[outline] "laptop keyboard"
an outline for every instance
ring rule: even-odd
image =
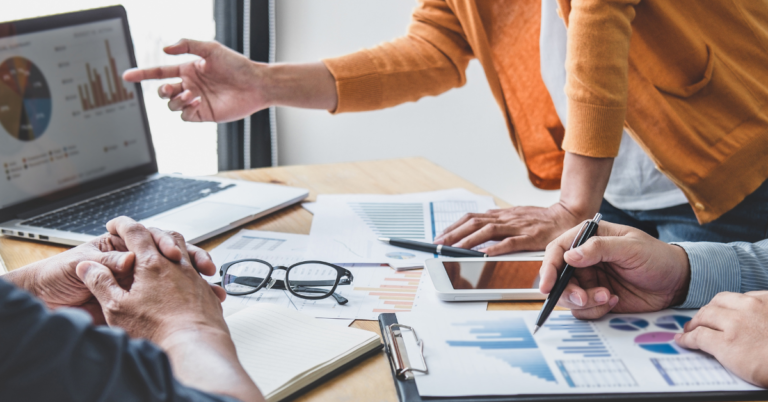
[[[151,217],[235,186],[233,183],[223,187],[220,182],[187,179],[174,177],[163,177],[158,179],[146,182],[60,210],[22,222],[23,225],[33,226],[91,235],[100,235],[106,232],[105,226],[108,221],[119,216],[127,216],[137,221]]]

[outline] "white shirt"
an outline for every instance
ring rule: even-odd
[[[630,210],[652,210],[688,203],[684,193],[662,173],[658,171],[649,157],[624,129],[619,151],[614,163],[604,197],[608,202],[619,209]],[[540,40],[540,52],[541,72],[544,83],[548,90],[555,106],[556,111],[563,125],[566,126],[567,106],[567,97],[564,90],[566,79],[565,65],[567,42],[567,31],[562,21],[557,14],[557,4],[555,0],[542,0],[542,6]]]

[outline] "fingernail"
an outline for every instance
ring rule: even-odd
[[[568,252],[568,258],[572,261],[577,262],[581,260],[582,260],[583,256],[584,256],[582,250],[581,252],[580,248],[576,248],[569,251]]]
[[[609,301],[609,305],[612,309],[614,307],[618,304],[619,300],[619,297],[616,295],[614,295]]]
[[[91,268],[92,264],[88,261],[84,261],[84,262],[79,263],[77,267],[76,268],[76,272],[78,275],[80,279],[84,281],[87,276],[88,272]]]
[[[674,340],[677,342],[681,338],[683,334],[679,333],[678,333],[674,335]]]
[[[583,303],[580,296],[576,293],[572,293],[569,297],[570,301],[574,304],[578,306],[583,306]]]
[[[606,302],[607,300],[608,302],[608,295],[606,292],[602,291],[598,292],[597,292],[594,297],[596,302],[601,304]]]

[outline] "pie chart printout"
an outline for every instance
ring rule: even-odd
[[[655,321],[655,325],[661,328],[674,331],[683,330],[685,323],[691,320],[691,317],[680,315],[669,315],[660,317]]]
[[[42,136],[49,125],[52,113],[52,107],[51,94],[47,83],[40,69],[25,57],[12,57],[0,62],[0,123],[9,135],[21,141],[33,141]]]
[[[676,333],[670,332],[649,332],[637,336],[634,341],[640,348],[657,354],[674,355],[682,354],[687,352],[686,350],[676,344],[674,340]]]
[[[623,331],[638,331],[646,328],[649,326],[649,322],[645,320],[640,318],[628,317],[617,317],[609,320],[609,325],[611,328]]]

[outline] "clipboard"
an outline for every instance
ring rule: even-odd
[[[386,353],[390,363],[391,371],[400,402],[420,402],[424,401],[447,402],[537,402],[552,401],[585,402],[598,400],[603,401],[647,401],[651,400],[655,402],[690,401],[768,401],[768,390],[756,391],[687,392],[673,393],[662,393],[560,394],[489,396],[435,397],[421,397],[416,384],[414,373],[422,373],[428,375],[428,364],[423,355],[415,358],[406,353],[403,336],[414,336],[423,353],[424,342],[418,336],[415,328],[398,324],[396,314],[392,313],[386,313],[379,316],[379,323]],[[401,329],[408,329],[405,335]]]

